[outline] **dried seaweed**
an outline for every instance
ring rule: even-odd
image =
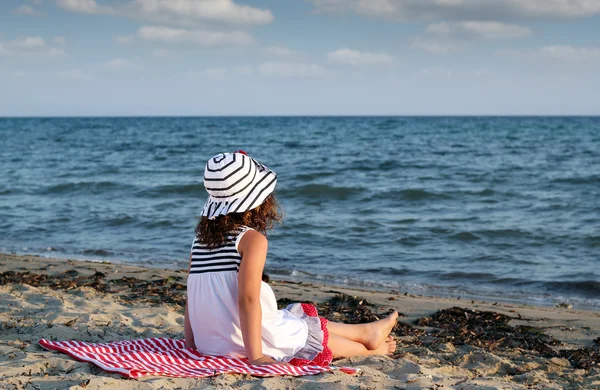
[[[29,272],[22,272],[8,271],[0,273],[0,285],[9,284],[25,284],[37,287],[43,286],[67,291],[75,288],[84,287],[89,287],[104,293],[111,292],[110,286],[103,282],[104,274],[97,271],[92,276],[77,276],[78,272],[74,270],[70,270],[60,274],[55,275],[39,274],[33,274]]]
[[[559,341],[547,335],[540,330],[529,326],[521,326],[513,327],[508,324],[512,317],[499,313],[466,309],[458,307],[453,307],[436,312],[430,317],[426,317],[416,320],[416,325],[436,328],[435,335],[437,342],[442,343],[451,342],[457,345],[462,345],[466,344],[490,350],[513,348],[519,348],[531,351],[535,351],[543,355],[552,355],[555,351],[550,347],[562,344]]]
[[[529,326],[511,326],[507,323],[513,318],[499,313],[453,307],[448,309],[438,311],[430,317],[421,318],[416,321],[417,325],[435,328],[431,331],[432,340],[425,344],[434,344],[450,342],[457,345],[470,345],[492,351],[497,350],[507,351],[512,350],[522,350],[534,352],[545,358],[560,357],[568,359],[575,368],[589,369],[600,365],[600,348],[596,346],[583,348],[576,350],[559,350],[552,348],[563,344],[559,341],[546,334],[540,329]]]
[[[600,367],[600,349],[597,345],[592,347],[586,347],[576,350],[563,350],[559,352],[560,356],[565,358],[569,360],[573,366],[575,368],[588,370],[594,367]]]

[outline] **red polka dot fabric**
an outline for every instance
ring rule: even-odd
[[[296,366],[305,366],[316,365],[322,367],[327,367],[331,364],[333,357],[332,351],[328,346],[329,333],[327,327],[328,320],[321,317],[319,319],[321,323],[321,329],[324,335],[322,344],[324,349],[311,361],[305,359],[295,358],[291,359],[289,363]],[[307,303],[302,303],[301,306],[305,314],[311,317],[318,317],[318,312],[315,306]]]

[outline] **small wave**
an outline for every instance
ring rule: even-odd
[[[152,187],[138,192],[139,195],[146,196],[154,196],[173,195],[196,194],[204,194],[204,187],[202,183],[195,183],[193,184],[185,184],[163,185]]]
[[[88,256],[97,256],[106,257],[111,256],[114,254],[111,252],[106,250],[100,249],[87,249],[82,251],[82,254]]]
[[[587,246],[594,247],[600,247],[600,236],[589,236],[584,238],[584,240]]]
[[[371,273],[391,275],[398,276],[415,274],[415,272],[411,270],[406,268],[402,268],[398,269],[399,268],[385,267],[379,268],[368,268],[358,269],[357,272]]]
[[[437,276],[438,279],[445,280],[458,280],[479,281],[485,281],[487,282],[496,280],[497,278],[495,275],[487,273],[469,272],[462,272],[458,271],[454,272],[443,273]]]
[[[316,173],[300,174],[296,175],[292,180],[307,181],[311,181],[311,182],[317,179],[325,177],[329,177],[335,175],[335,172],[314,172]]]
[[[452,197],[448,195],[441,193],[437,193],[429,191],[422,189],[405,189],[401,190],[394,190],[385,192],[380,195],[380,197],[384,197],[390,199],[401,199],[411,201],[429,200],[444,199],[448,199]]]
[[[600,183],[600,175],[590,175],[592,176],[576,177],[572,177],[556,178],[551,181],[554,183],[577,184],[596,184]]]
[[[380,130],[386,130],[398,128],[399,122],[397,119],[386,119],[385,121],[379,122],[375,124],[375,127]]]
[[[482,236],[493,238],[510,238],[529,237],[532,233],[518,229],[492,229],[488,230],[480,230],[475,232],[475,234]]]
[[[417,236],[406,236],[395,240],[395,242],[405,246],[410,246],[412,247],[420,245],[424,240],[424,238]]]
[[[558,291],[568,293],[574,293],[585,297],[598,299],[600,296],[600,281],[594,280],[584,280],[580,281],[555,281],[545,282],[541,283],[541,286],[552,292]]]
[[[467,241],[465,242],[471,241],[475,241],[480,239],[480,237],[470,232],[459,232],[461,233],[454,234],[450,236],[451,239],[455,239],[461,241]]]
[[[106,226],[114,227],[132,224],[135,220],[135,218],[129,215],[124,215],[116,217],[102,220],[101,223],[102,223]]]
[[[83,182],[69,183],[63,183],[43,188],[38,192],[43,195],[50,194],[61,194],[79,192],[85,192],[95,194],[103,193],[109,191],[125,189],[131,187],[128,185],[108,181],[96,182]]]
[[[292,197],[321,198],[327,198],[339,200],[345,200],[352,196],[360,193],[364,191],[364,188],[352,187],[337,187],[324,184],[308,184],[306,185],[294,188],[281,190],[279,193],[285,196]]]
[[[22,191],[17,190],[10,188],[4,188],[0,189],[0,195],[12,195],[21,193]]]

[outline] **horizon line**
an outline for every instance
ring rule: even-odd
[[[138,115],[132,114],[122,115],[118,114],[114,115],[102,114],[100,115],[22,115],[6,116],[0,115],[0,119],[34,119],[57,118],[72,119],[83,118],[250,118],[279,117],[283,118],[287,117],[291,118],[296,117],[353,118],[368,117],[379,117],[416,118],[420,117],[424,118],[461,117],[512,117],[516,118],[539,117],[600,117],[600,114],[238,114],[215,114],[195,115],[187,114],[179,115],[175,114],[171,115],[152,115],[142,114]]]

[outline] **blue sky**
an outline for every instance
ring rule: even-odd
[[[0,3],[0,116],[115,115],[334,115],[586,114],[600,115],[600,0],[192,0],[8,0]]]

